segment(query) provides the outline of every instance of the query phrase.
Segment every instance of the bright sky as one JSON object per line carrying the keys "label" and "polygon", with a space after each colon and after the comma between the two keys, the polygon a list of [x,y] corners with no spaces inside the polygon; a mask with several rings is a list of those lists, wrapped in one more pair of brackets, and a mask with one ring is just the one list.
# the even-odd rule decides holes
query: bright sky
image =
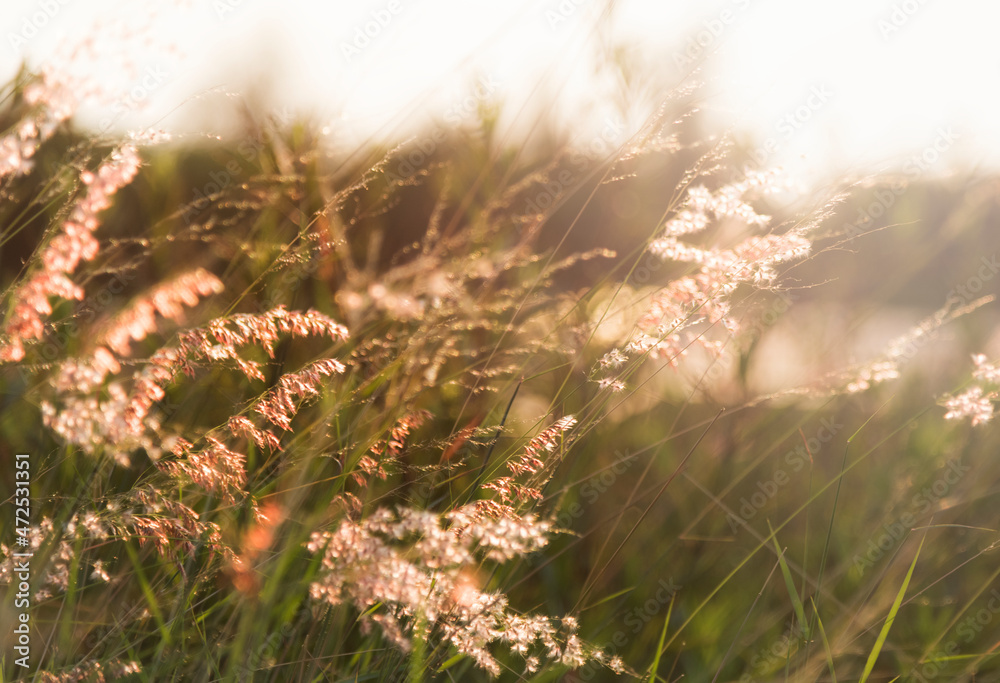
{"label": "bright sky", "polygon": [[[984,0],[840,0],[836,3],[771,0],[662,1],[620,0],[610,10],[606,0],[495,1],[475,0],[386,0],[338,2],[327,0],[193,0],[173,3],[127,0],[6,0],[0,23],[0,77],[13,75],[23,59],[33,68],[93,35],[100,58],[73,60],[76,72],[93,74],[114,95],[82,112],[82,121],[101,128],[163,125],[169,129],[225,133],[229,106],[243,98],[273,97],[275,109],[310,110],[342,145],[351,145],[370,136],[392,139],[411,134],[432,115],[450,125],[470,118],[482,102],[503,102],[503,121],[515,128],[532,123],[540,110],[552,114],[576,136],[595,135],[612,120],[635,126],[648,111],[639,107],[619,109],[620,92],[607,76],[608,56],[623,47],[638,68],[657,68],[660,84],[652,92],[700,81],[698,100],[713,124],[754,142],[765,165],[778,164],[819,182],[841,174],[902,167],[937,174],[972,164],[1000,169],[1000,127],[995,123],[1000,97],[994,84],[1000,71],[1000,42],[993,36],[1000,21],[1000,3]],[[153,6],[160,12],[148,30],[141,29]],[[191,5],[179,10],[164,8],[173,4]]]}

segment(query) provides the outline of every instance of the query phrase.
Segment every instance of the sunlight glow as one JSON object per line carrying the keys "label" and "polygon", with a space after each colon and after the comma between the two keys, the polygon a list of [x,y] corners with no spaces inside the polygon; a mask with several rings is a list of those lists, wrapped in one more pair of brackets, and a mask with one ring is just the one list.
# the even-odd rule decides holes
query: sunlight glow
{"label": "sunlight glow", "polygon": [[[990,34],[1000,18],[1000,6],[983,0],[942,5],[915,0],[870,2],[855,0],[820,6],[788,0],[722,0],[710,4],[565,0],[542,3],[473,3],[456,1],[379,0],[347,4],[300,0],[277,4],[247,0],[219,0],[170,9],[151,21],[156,41],[176,45],[179,57],[133,46],[115,53],[114,31],[104,30],[106,60],[89,65],[98,80],[112,81],[122,70],[121,52],[134,62],[133,81],[117,81],[119,90],[141,94],[137,107],[105,103],[80,117],[95,126],[108,119],[108,106],[128,110],[115,123],[120,127],[166,125],[174,129],[224,134],[229,117],[219,110],[227,95],[267,98],[276,110],[307,111],[350,145],[369,139],[396,140],[412,134],[431,119],[456,121],[482,104],[502,104],[502,126],[523,133],[543,112],[568,128],[600,127],[611,116],[621,116],[602,72],[612,55],[629,54],[636,68],[657,71],[652,100],[679,85],[701,81],[700,99],[712,124],[762,153],[768,164],[780,163],[813,180],[900,167],[906,157],[919,154],[950,126],[956,139],[929,171],[941,174],[962,165],[998,166],[1000,137],[990,115],[998,108],[995,89],[987,87],[1000,66],[1000,55]],[[110,26],[142,17],[146,4],[115,1],[17,0],[0,19],[5,77],[14,73],[23,59],[36,68],[74,40],[81,25]],[[147,91],[150,70],[169,76]],[[819,90],[830,94],[820,102],[813,94]],[[629,120],[633,131],[642,120]]]}

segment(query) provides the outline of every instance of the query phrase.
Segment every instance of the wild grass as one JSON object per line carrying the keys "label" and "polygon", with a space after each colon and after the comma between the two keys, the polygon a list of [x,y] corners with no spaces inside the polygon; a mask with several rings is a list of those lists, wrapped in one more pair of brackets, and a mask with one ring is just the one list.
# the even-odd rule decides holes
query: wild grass
{"label": "wild grass", "polygon": [[[789,372],[769,343],[816,335],[795,314],[832,308],[821,292],[833,290],[843,308],[863,305],[838,290],[829,269],[851,249],[862,264],[867,247],[914,252],[899,234],[869,226],[845,236],[842,222],[864,187],[825,196],[812,210],[780,217],[777,175],[744,171],[738,151],[723,143],[686,142],[686,119],[665,112],[608,157],[587,157],[564,147],[534,157],[477,134],[457,134],[412,176],[393,173],[408,149],[363,150],[350,161],[331,158],[306,126],[260,126],[249,140],[202,149],[92,138],[71,130],[57,83],[25,77],[4,99],[0,213],[4,306],[2,349],[4,500],[15,500],[15,453],[31,455],[30,668],[17,666],[12,629],[5,629],[3,680],[297,681],[526,680],[997,680],[996,447],[990,422],[999,373],[983,354],[987,334],[976,328],[948,351],[937,343],[990,300],[936,292],[929,307],[867,358],[843,358],[818,345],[800,384],[763,390],[769,375]],[[3,624],[15,624],[14,531],[2,539]],[[971,199],[958,197],[952,223],[974,247],[984,224]],[[872,290],[904,281],[885,259],[863,278]],[[949,370],[943,382],[911,367],[939,361]],[[629,218],[608,210],[642,187]],[[979,264],[957,249],[958,282]],[[205,183],[234,160],[231,182]],[[650,180],[670,173],[672,185],[650,192]],[[4,530],[14,529],[14,505],[4,506]]]}

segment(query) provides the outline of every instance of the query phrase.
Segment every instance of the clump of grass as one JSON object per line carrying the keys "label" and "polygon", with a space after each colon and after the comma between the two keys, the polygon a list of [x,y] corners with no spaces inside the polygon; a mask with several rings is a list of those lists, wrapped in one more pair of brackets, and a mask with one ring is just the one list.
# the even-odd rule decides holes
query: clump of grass
{"label": "clump of grass", "polygon": [[[915,594],[917,554],[902,581],[896,560],[880,567],[881,576],[851,574],[851,540],[879,516],[871,500],[862,514],[844,514],[860,503],[841,485],[906,438],[923,413],[882,412],[887,428],[867,443],[857,427],[874,418],[864,396],[899,378],[907,347],[983,301],[944,308],[874,358],[787,392],[717,406],[706,396],[741,377],[760,334],[759,314],[829,242],[823,227],[845,197],[840,194],[804,217],[782,223],[761,211],[777,179],[769,173],[732,174],[724,148],[690,146],[691,165],[627,253],[565,250],[572,223],[553,249],[539,246],[557,216],[525,201],[562,163],[521,166],[509,155],[472,181],[460,159],[441,158],[415,177],[392,176],[393,151],[347,173],[325,173],[321,149],[271,130],[244,182],[177,204],[178,188],[157,185],[180,153],[137,139],[107,148],[86,136],[67,148],[61,172],[44,178],[31,163],[65,119],[62,92],[44,78],[13,89],[3,141],[4,244],[31,234],[23,268],[6,261],[0,378],[13,409],[3,420],[6,458],[15,450],[32,453],[31,596],[35,647],[31,662],[40,680],[400,680],[641,676],[647,679],[872,677],[927,662],[936,623],[919,601],[960,568],[941,564]],[[630,163],[675,152],[659,119],[612,158],[575,158],[585,169],[560,202],[590,181],[598,191],[620,181]],[[414,241],[385,250],[408,192],[420,187],[434,200]],[[950,416],[986,422],[995,393],[970,391],[946,400]],[[951,436],[942,443],[912,447],[922,464],[948,453],[980,454],[968,436]],[[576,289],[559,288],[560,278],[591,261],[606,263],[605,276]],[[651,255],[665,267],[660,278],[636,284],[634,272]],[[941,494],[909,527],[947,511]],[[995,367],[977,356],[977,380],[994,383]],[[13,546],[4,538],[2,580],[10,583]],[[791,439],[805,444],[803,455],[776,461]],[[916,613],[910,632],[898,635],[905,609]],[[846,448],[840,465],[817,447]],[[893,553],[919,553],[901,536]],[[655,598],[643,598],[651,578],[658,580]],[[774,474],[752,482],[761,464]],[[889,614],[876,640],[867,634]],[[5,677],[23,673],[7,660]],[[779,566],[784,587],[770,583]]]}

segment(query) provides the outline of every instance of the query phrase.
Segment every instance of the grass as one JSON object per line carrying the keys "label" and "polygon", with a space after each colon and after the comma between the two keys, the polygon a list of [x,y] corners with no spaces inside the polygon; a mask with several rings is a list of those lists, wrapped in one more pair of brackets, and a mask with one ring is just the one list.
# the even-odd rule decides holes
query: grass
{"label": "grass", "polygon": [[[996,431],[946,419],[939,397],[969,387],[969,354],[989,348],[992,309],[975,297],[950,301],[948,284],[972,278],[991,236],[979,178],[958,187],[916,183],[892,209],[908,215],[930,198],[951,213],[925,227],[895,227],[896,215],[845,240],[842,227],[865,203],[865,188],[835,194],[796,214],[772,199],[724,189],[741,180],[739,152],[697,142],[667,150],[652,144],[635,158],[570,160],[569,150],[520,151],[483,136],[456,133],[414,177],[390,176],[407,150],[360,149],[351,160],[330,159],[306,125],[264,129],[247,161],[237,141],[210,147],[142,147],[139,175],[116,188],[94,231],[97,251],[65,271],[86,293],[80,301],[51,293],[40,336],[15,332],[24,285],[40,271],[72,208],[93,188],[80,178],[115,161],[111,149],[64,124],[36,152],[34,169],[0,179],[5,343],[21,333],[26,355],[0,366],[3,529],[15,528],[15,454],[31,457],[30,667],[16,665],[14,628],[6,629],[2,680],[367,681],[487,680],[580,681],[632,678],[654,681],[998,680],[996,571]],[[908,351],[851,358],[838,349],[906,304],[916,306],[907,328],[951,301]],[[725,195],[731,202],[706,211],[707,225],[658,244],[687,210]],[[522,208],[567,167],[574,180],[542,215]],[[68,373],[74,358],[96,368],[101,345],[119,364],[92,383]],[[23,83],[4,103],[4,128],[40,114],[23,100]],[[18,620],[12,557],[4,558],[3,624]],[[206,193],[205,177],[239,158],[240,180]],[[632,217],[601,233],[624,195],[642,198]],[[778,258],[781,237],[808,240],[809,253]],[[809,321],[816,314],[843,316],[833,336]],[[669,193],[649,189],[663,175],[676,180]],[[725,267],[705,272],[698,259],[724,259]],[[7,556],[16,551],[14,531],[1,539]],[[788,361],[805,347],[813,354],[799,367]],[[677,320],[671,307],[695,290]],[[791,374],[800,380],[793,389],[774,387]]]}

